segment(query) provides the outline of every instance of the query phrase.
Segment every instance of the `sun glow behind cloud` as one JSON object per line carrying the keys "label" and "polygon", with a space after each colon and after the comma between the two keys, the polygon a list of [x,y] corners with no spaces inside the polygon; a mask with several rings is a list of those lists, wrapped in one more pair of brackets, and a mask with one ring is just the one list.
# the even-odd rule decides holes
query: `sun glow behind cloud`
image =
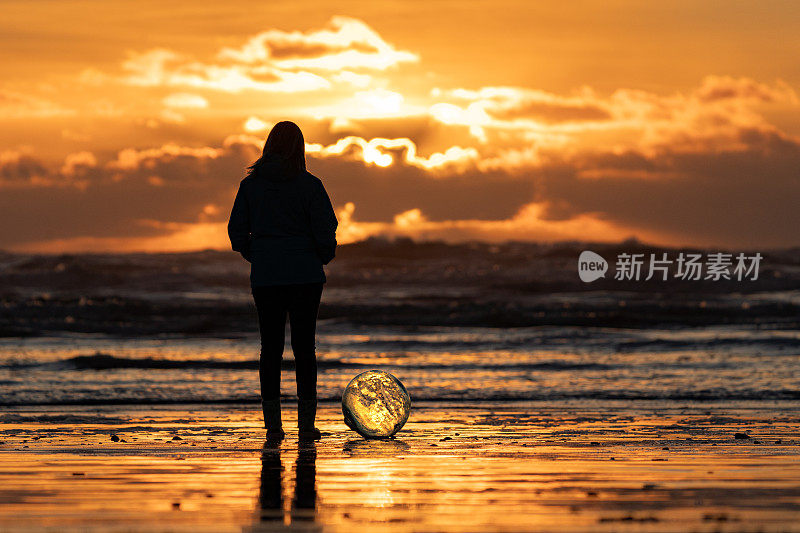
{"label": "sun glow behind cloud", "polygon": [[418,157],[416,145],[408,138],[391,139],[381,138],[373,138],[368,141],[360,137],[348,136],[329,146],[324,146],[320,144],[306,144],[306,150],[307,154],[329,157],[340,156],[349,152],[357,152],[360,160],[368,164],[372,164],[382,167],[388,167],[395,161],[391,152],[400,150],[403,154],[402,159],[406,164],[428,170],[438,169],[446,166],[454,167],[478,159],[478,152],[473,148],[463,148],[456,146],[450,147],[444,153],[436,152],[427,157]]}

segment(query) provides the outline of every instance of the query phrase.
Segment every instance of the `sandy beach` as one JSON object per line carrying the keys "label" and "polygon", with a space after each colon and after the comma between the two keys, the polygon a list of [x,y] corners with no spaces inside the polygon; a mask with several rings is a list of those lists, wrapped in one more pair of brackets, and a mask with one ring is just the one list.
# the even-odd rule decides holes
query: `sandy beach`
{"label": "sandy beach", "polygon": [[284,405],[287,438],[279,443],[266,443],[255,405],[134,407],[8,408],[0,417],[0,528],[4,531],[357,531],[800,531],[800,409],[796,404],[672,406],[655,402],[612,402],[594,406],[544,403],[458,404],[427,402],[416,406],[406,427],[392,440],[365,441],[344,426],[338,404],[321,405],[318,424],[325,436],[317,443],[298,443],[292,404]]}

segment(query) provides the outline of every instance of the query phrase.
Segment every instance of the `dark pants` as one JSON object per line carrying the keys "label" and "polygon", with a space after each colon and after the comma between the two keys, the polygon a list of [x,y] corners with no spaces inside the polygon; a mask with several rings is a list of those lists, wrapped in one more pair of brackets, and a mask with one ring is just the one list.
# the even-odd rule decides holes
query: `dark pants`
{"label": "dark pants", "polygon": [[291,344],[296,364],[297,397],[302,400],[316,400],[317,368],[315,350],[315,331],[317,315],[324,283],[299,284],[251,287],[258,314],[261,340],[260,369],[261,395],[263,400],[271,400],[278,399],[280,395],[280,376],[282,356],[284,351],[286,318],[288,313],[291,333]]}

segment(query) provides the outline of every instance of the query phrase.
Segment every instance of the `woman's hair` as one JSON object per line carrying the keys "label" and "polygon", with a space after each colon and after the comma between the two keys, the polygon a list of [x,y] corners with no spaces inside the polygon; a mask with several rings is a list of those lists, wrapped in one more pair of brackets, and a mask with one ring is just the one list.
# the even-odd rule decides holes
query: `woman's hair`
{"label": "woman's hair", "polygon": [[248,167],[248,175],[252,175],[258,172],[258,171],[264,163],[268,154],[276,154],[283,158],[284,161],[289,169],[301,172],[306,170],[305,157],[305,144],[303,135],[299,127],[294,123],[290,121],[281,121],[276,124],[270,132],[265,143],[261,156],[252,165]]}

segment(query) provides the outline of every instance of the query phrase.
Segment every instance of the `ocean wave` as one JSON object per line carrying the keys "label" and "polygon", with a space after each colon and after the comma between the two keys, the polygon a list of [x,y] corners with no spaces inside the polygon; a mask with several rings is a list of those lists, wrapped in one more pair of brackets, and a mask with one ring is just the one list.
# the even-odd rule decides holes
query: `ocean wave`
{"label": "ocean wave", "polygon": [[371,338],[364,340],[334,343],[337,349],[353,349],[359,351],[390,351],[409,352],[445,350],[449,352],[469,350],[474,351],[495,351],[531,347],[560,347],[565,345],[577,348],[585,347],[595,349],[605,348],[610,351],[626,352],[658,349],[664,351],[675,350],[762,346],[777,349],[786,348],[797,349],[800,344],[800,339],[796,332],[747,331],[748,335],[742,335],[742,330],[731,332],[719,330],[712,336],[708,336],[706,331],[683,330],[680,338],[653,337],[648,331],[636,332],[621,330],[603,330],[595,331],[583,330],[550,332],[546,331],[535,331],[528,333],[505,334],[483,333],[474,339],[462,339],[456,335],[439,338],[430,338],[396,339]]}
{"label": "ocean wave", "polygon": [[[56,361],[38,362],[10,362],[0,367],[16,370],[91,370],[142,369],[165,370],[207,369],[250,370],[259,368],[259,360],[242,360],[230,361],[207,359],[196,359],[182,360],[150,358],[127,358],[99,352],[91,355],[80,355]],[[404,363],[400,365],[380,365],[389,367],[400,366],[405,369],[446,370],[560,371],[575,370],[593,370],[598,371],[619,368],[620,365],[549,360],[533,362],[510,362],[494,361],[490,363]],[[320,369],[343,368],[373,368],[375,364],[326,359],[317,359],[317,365]],[[282,369],[295,369],[295,361],[292,359],[283,359]]]}
{"label": "ocean wave", "polygon": [[[0,365],[0,368],[18,369],[73,370],[100,370],[133,369],[234,369],[250,370],[259,368],[259,360],[239,360],[233,361],[197,359],[181,360],[148,358],[135,358],[121,357],[100,352],[90,355],[80,355],[56,361],[38,362],[12,362],[5,365]],[[319,368],[335,368],[358,367],[363,366],[335,360],[317,360]],[[293,359],[284,359],[281,366],[285,369],[293,369],[295,365]]]}
{"label": "ocean wave", "polygon": [[42,415],[28,415],[16,413],[0,414],[0,423],[7,424],[37,423],[46,424],[104,424],[113,425],[122,424],[130,421],[125,418],[96,415],[70,414]]}
{"label": "ocean wave", "polygon": [[[800,400],[800,389],[781,389],[777,390],[710,390],[655,392],[639,390],[621,391],[600,390],[568,392],[562,391],[551,391],[532,393],[528,391],[476,392],[412,391],[412,403],[438,402],[467,403],[485,402],[494,403],[521,402],[546,402],[555,403],[567,401],[655,401],[707,403],[724,402],[793,401]],[[214,405],[243,404],[260,404],[260,395],[253,394],[212,397],[184,393],[168,397],[152,397],[147,395],[110,397],[68,397],[28,399],[20,398],[0,399],[0,406],[10,407],[60,405],[89,405],[93,406],[118,405],[169,405],[192,404]],[[319,391],[318,402],[333,403],[341,402],[340,390],[335,393]],[[283,400],[290,402],[296,401],[293,396],[283,396]],[[12,423],[17,420],[0,418],[0,422]]]}
{"label": "ocean wave", "polygon": [[788,349],[797,350],[800,345],[800,341],[795,335],[780,337],[782,336],[773,335],[767,338],[733,337],[718,337],[707,339],[690,338],[684,339],[654,339],[630,340],[614,343],[615,351],[624,352],[653,351],[700,350],[705,349],[760,346],[772,349]]}

